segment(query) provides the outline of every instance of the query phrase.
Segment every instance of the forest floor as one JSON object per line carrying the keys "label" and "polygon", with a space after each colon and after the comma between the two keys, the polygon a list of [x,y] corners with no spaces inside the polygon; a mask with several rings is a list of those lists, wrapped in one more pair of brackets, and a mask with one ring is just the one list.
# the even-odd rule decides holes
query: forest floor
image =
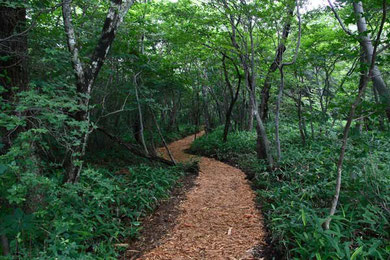
{"label": "forest floor", "polygon": [[[261,259],[259,250],[265,243],[265,233],[261,215],[255,203],[255,195],[248,181],[245,177],[245,173],[238,169],[216,160],[205,157],[196,157],[185,152],[190,146],[196,135],[192,135],[170,144],[169,148],[177,161],[184,162],[190,160],[199,160],[199,174],[197,178],[184,183],[183,187],[189,190],[175,194],[173,203],[177,205],[172,207],[172,203],[159,208],[152,216],[144,221],[144,229],[138,242],[137,248],[145,251],[140,252],[131,245],[125,255],[126,259],[244,259]],[[161,227],[168,229],[157,240],[158,234],[162,233]],[[165,154],[164,148],[159,151]],[[161,225],[162,221],[167,224]],[[138,244],[143,242],[144,246]],[[204,134],[202,132],[196,136]]]}

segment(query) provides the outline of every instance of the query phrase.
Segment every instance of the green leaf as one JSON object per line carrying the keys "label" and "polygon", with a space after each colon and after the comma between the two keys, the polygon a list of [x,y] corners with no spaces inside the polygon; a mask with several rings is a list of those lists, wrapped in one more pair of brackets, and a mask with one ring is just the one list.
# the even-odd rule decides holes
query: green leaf
{"label": "green leaf", "polygon": [[362,246],[358,248],[357,248],[352,255],[350,259],[351,260],[357,259],[356,258],[363,250],[363,246]]}
{"label": "green leaf", "polygon": [[306,218],[305,213],[303,209],[301,209],[301,213],[302,221],[304,225],[305,227],[306,225]]}

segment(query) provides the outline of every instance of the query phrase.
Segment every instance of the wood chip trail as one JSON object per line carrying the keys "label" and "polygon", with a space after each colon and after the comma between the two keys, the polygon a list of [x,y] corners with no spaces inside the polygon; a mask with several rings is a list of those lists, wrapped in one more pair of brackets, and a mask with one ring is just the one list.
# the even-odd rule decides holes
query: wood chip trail
{"label": "wood chip trail", "polygon": [[[181,212],[177,219],[174,228],[164,237],[157,247],[143,254],[139,259],[213,259],[255,259],[252,254],[252,249],[257,245],[264,243],[265,235],[262,223],[262,217],[257,209],[254,201],[256,196],[245,178],[245,174],[238,169],[216,160],[200,156],[200,172],[195,185],[187,194],[186,198],[179,206]],[[176,161],[185,161],[195,157],[184,152],[191,144],[194,139],[193,135],[168,145]]]}

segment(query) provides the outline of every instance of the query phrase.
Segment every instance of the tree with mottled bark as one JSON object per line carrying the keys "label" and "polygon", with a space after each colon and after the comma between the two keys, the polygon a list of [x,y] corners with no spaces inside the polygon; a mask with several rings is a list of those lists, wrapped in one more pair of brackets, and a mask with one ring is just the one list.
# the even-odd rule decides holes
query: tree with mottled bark
{"label": "tree with mottled bark", "polygon": [[[356,19],[356,23],[358,31],[358,39],[364,53],[365,58],[367,59],[367,63],[371,63],[373,59],[374,51],[374,47],[372,43],[371,37],[367,28],[366,14],[364,10],[362,1],[355,1],[352,3],[354,12]],[[390,90],[384,81],[383,76],[380,70],[375,63],[373,66],[373,72],[371,78],[374,87],[380,98],[380,101],[385,107],[386,114],[389,121],[390,121]],[[328,0],[329,5],[340,25],[345,32],[350,36],[354,36],[354,33],[349,30],[345,25],[338,14],[331,1]],[[378,50],[378,54],[389,46],[384,46],[382,50]]]}
{"label": "tree with mottled bark", "polygon": [[134,0],[111,0],[109,9],[107,13],[100,37],[91,57],[86,65],[81,60],[80,53],[72,17],[72,0],[63,0],[62,5],[62,12],[68,47],[71,57],[72,64],[76,79],[76,84],[77,92],[80,96],[80,103],[84,106],[83,110],[77,112],[75,115],[76,120],[80,122],[86,122],[87,126],[80,137],[80,143],[76,145],[70,155],[67,175],[64,180],[65,182],[74,183],[79,179],[83,164],[82,159],[85,154],[88,138],[92,130],[90,119],[89,103],[93,85],[105,60],[116,35],[119,26],[122,22],[124,17],[134,2]]}

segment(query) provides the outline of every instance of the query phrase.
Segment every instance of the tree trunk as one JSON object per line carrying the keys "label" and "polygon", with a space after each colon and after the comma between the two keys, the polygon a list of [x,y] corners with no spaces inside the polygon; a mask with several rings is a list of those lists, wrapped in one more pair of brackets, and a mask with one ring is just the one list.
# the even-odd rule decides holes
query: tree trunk
{"label": "tree trunk", "polygon": [[270,149],[269,144],[269,143],[264,125],[258,111],[257,103],[254,95],[251,92],[251,102],[253,103],[253,107],[255,107],[254,114],[256,121],[257,143],[257,157],[260,159],[266,159],[268,164],[268,168],[273,171],[273,160]]}
{"label": "tree trunk", "polygon": [[203,84],[202,87],[203,105],[203,114],[205,122],[205,130],[206,134],[210,132],[212,128],[211,125],[211,120],[209,111],[208,107],[209,103],[207,97],[207,92],[205,84]]}
{"label": "tree trunk", "polygon": [[[359,2],[354,2],[353,5],[354,10],[357,21],[357,25],[359,33],[359,37],[361,45],[365,54],[368,63],[371,63],[373,55],[374,48],[369,34],[367,34],[367,25],[366,20],[364,14],[363,4],[360,0]],[[386,84],[378,67],[374,64],[372,75],[372,81],[375,88],[380,98],[381,103],[386,106],[386,114],[390,122],[390,91]]]}
{"label": "tree trunk", "polygon": [[272,77],[272,73],[276,71],[282,62],[283,53],[285,52],[286,48],[285,44],[289,35],[293,13],[294,8],[290,6],[288,13],[288,17],[286,22],[283,28],[281,40],[278,46],[276,51],[275,58],[269,69],[267,73],[261,93],[260,115],[263,121],[265,121],[267,117],[268,113],[268,103],[270,96],[271,83]]}
{"label": "tree trunk", "polygon": [[368,76],[366,71],[361,77],[359,87],[359,93],[351,107],[347,122],[344,129],[343,136],[342,145],[339,157],[337,164],[337,174],[336,183],[335,194],[333,198],[329,215],[324,224],[325,230],[330,228],[331,217],[335,214],[340,194],[342,177],[342,168],[346,150],[349,132],[355,113],[357,107],[360,103],[362,95],[363,94],[368,81]]}
{"label": "tree trunk", "polygon": [[135,75],[134,78],[133,83],[134,83],[136,99],[137,103],[138,114],[139,124],[140,128],[139,129],[140,140],[145,153],[145,154],[149,154],[149,152],[147,148],[144,136],[144,130],[143,117],[142,110],[139,98],[138,91],[137,75]]}
{"label": "tree trunk", "polygon": [[[0,57],[8,57],[5,59],[0,59],[0,85],[4,87],[4,92],[0,93],[0,97],[2,101],[1,109],[8,110],[12,110],[12,109],[16,102],[16,93],[27,90],[28,86],[27,55],[27,34],[23,34],[14,36],[12,35],[20,33],[24,30],[26,23],[26,8],[11,8],[0,4],[0,39],[6,39],[0,41]],[[14,139],[20,131],[20,128],[10,130],[0,127],[0,143],[4,143],[4,147],[0,150],[0,154],[6,153],[11,146]]]}
{"label": "tree trunk", "polygon": [[310,112],[310,121],[311,135],[311,139],[314,140],[315,136],[313,120],[314,113],[313,104],[313,99],[312,101],[311,96],[310,89],[307,89],[308,95],[309,104]]}
{"label": "tree trunk", "polygon": [[242,79],[238,66],[235,63],[234,65],[238,79],[237,87],[234,93],[233,89],[233,85],[232,85],[230,80],[229,79],[228,71],[226,66],[225,59],[227,57],[224,53],[222,61],[224,74],[225,81],[230,93],[230,98],[231,100],[225,116],[225,123],[223,135],[223,143],[227,142],[227,138],[229,130],[231,123],[231,117],[234,106],[238,98]]}
{"label": "tree trunk", "polygon": [[[249,105],[247,110],[248,118],[246,129],[247,131],[251,131],[253,130],[254,114],[254,108],[252,102],[249,102]],[[247,88],[250,88],[250,86],[247,78],[246,82]],[[251,90],[251,92],[255,92],[255,90]],[[251,93],[248,93],[248,95],[251,95]],[[255,96],[255,93],[254,94]]]}
{"label": "tree trunk", "polygon": [[284,86],[284,77],[283,66],[282,66],[279,68],[280,72],[280,85],[278,94],[277,99],[276,105],[275,120],[275,140],[277,151],[277,163],[279,164],[281,160],[281,150],[280,143],[279,130],[279,126],[280,108],[281,102]]}
{"label": "tree trunk", "polygon": [[175,97],[173,97],[172,102],[172,106],[171,110],[169,114],[169,123],[168,128],[169,130],[173,130],[176,126],[176,121],[178,109],[178,101],[177,103]]}
{"label": "tree trunk", "polygon": [[226,113],[226,117],[225,122],[223,136],[223,142],[226,143],[227,141],[228,134],[231,122],[231,116],[233,109],[234,104],[232,101]]}
{"label": "tree trunk", "polygon": [[306,142],[306,127],[305,122],[302,115],[302,93],[300,92],[299,94],[297,108],[299,123],[299,129],[302,142],[302,145],[305,146]]}
{"label": "tree trunk", "polygon": [[152,118],[154,122],[159,135],[163,143],[165,149],[168,155],[172,162],[172,163],[176,165],[176,162],[168,146],[162,133],[156,118],[154,113],[152,109],[150,107],[149,109],[151,113],[152,117]]}
{"label": "tree trunk", "polygon": [[7,236],[5,234],[1,234],[1,239],[2,255],[4,256],[8,256],[10,252],[9,243]]}

